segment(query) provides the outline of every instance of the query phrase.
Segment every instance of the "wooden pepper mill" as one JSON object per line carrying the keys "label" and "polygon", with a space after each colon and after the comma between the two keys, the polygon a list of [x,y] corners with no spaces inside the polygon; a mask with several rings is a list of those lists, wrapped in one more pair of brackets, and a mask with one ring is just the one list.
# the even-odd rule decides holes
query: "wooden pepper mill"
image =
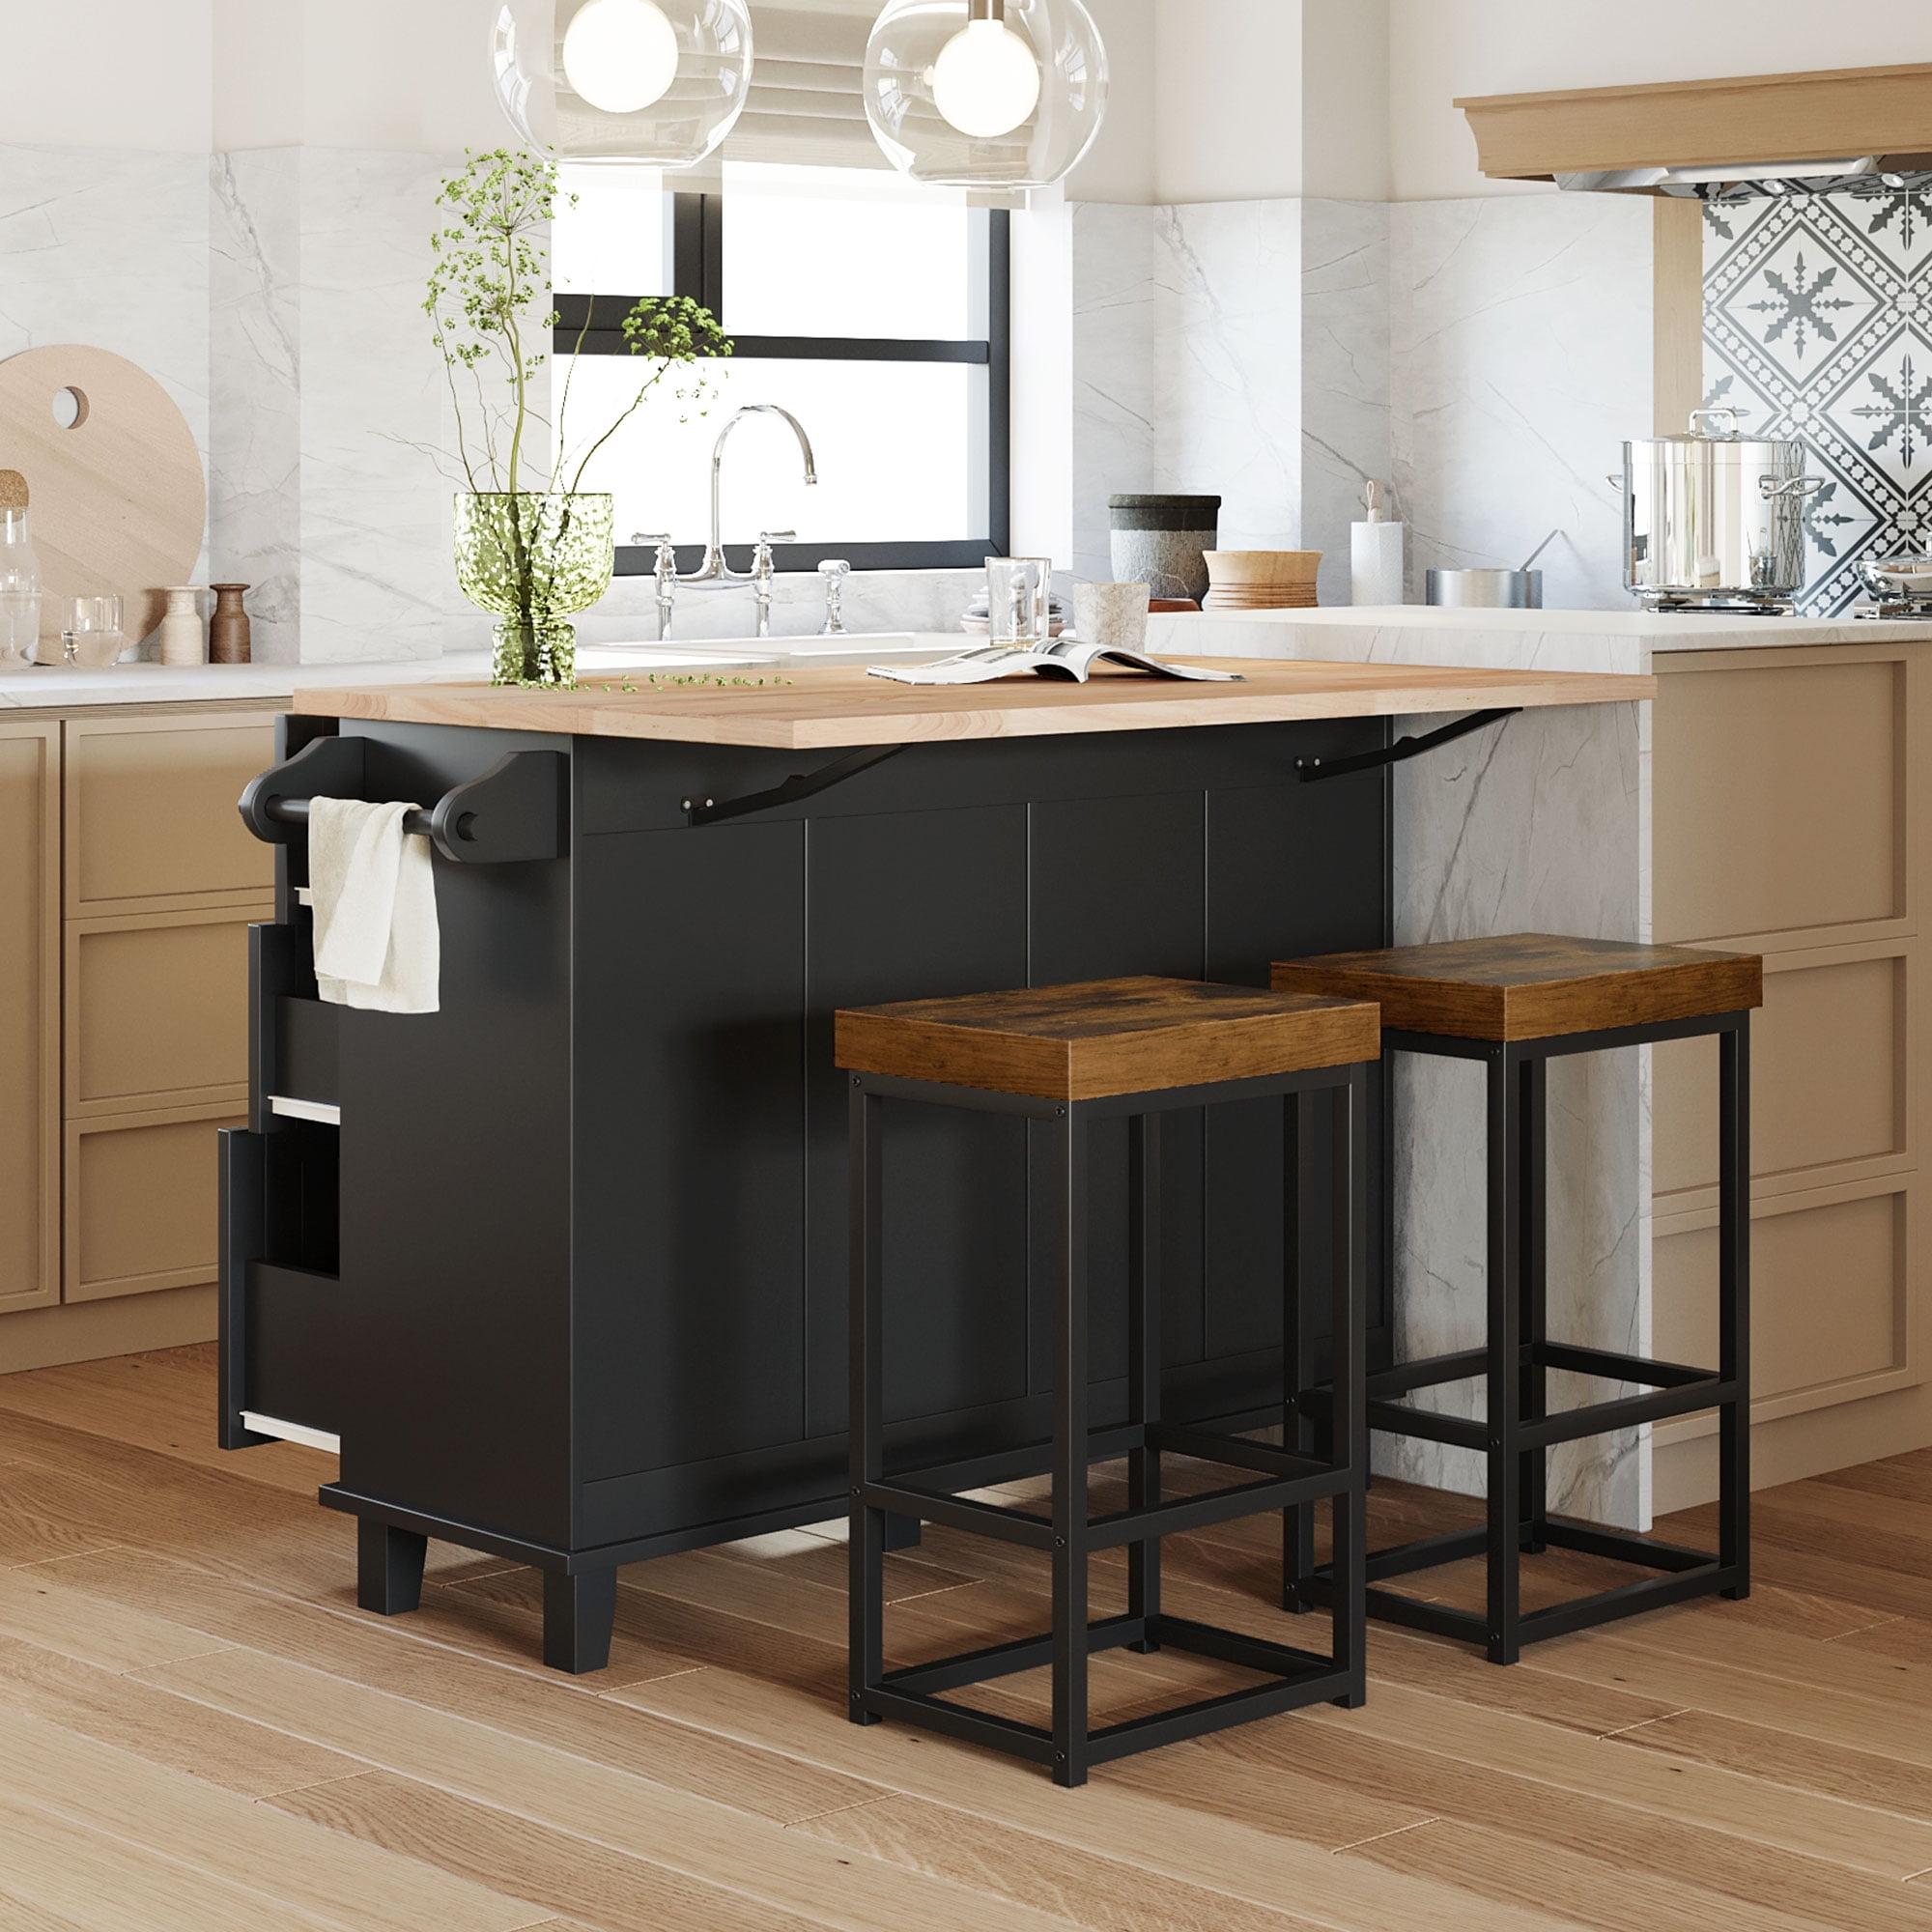
{"label": "wooden pepper mill", "polygon": [[210,625],[209,662],[214,664],[245,664],[250,662],[250,621],[242,601],[248,585],[244,583],[216,583],[212,585],[216,600]]}

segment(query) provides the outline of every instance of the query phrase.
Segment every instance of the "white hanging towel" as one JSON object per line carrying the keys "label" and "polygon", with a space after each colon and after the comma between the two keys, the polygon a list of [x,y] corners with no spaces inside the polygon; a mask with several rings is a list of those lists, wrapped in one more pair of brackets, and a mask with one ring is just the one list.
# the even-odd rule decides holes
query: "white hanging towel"
{"label": "white hanging towel", "polygon": [[410,804],[318,798],[310,803],[308,838],[316,974],[321,999],[339,1006],[396,1013],[429,1013],[439,1010],[440,938],[429,838],[403,831]]}

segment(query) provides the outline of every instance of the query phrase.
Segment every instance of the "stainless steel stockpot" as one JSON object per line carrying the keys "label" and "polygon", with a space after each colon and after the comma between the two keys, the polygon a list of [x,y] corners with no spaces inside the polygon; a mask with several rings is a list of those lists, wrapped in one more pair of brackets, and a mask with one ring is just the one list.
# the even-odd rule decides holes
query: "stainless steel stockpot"
{"label": "stainless steel stockpot", "polygon": [[1803,500],[1824,485],[1804,475],[1806,450],[1801,440],[1746,438],[1739,433],[1739,412],[1718,408],[1692,412],[1687,434],[1626,442],[1622,482],[1625,502],[1626,585],[1648,604],[1751,604],[1790,597],[1804,582]]}

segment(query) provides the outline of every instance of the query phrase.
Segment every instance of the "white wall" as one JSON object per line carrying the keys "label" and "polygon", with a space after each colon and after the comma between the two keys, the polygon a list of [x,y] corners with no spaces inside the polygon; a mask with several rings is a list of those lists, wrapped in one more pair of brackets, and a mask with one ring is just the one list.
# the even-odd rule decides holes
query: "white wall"
{"label": "white wall", "polygon": [[1388,22],[1385,0],[1091,0],[1107,43],[1111,83],[1110,113],[1092,153],[1067,183],[1069,200],[1170,206],[1314,196],[1378,201],[1388,198]]}
{"label": "white wall", "polygon": [[494,96],[486,54],[494,9],[484,0],[213,0],[214,77],[210,143],[220,152],[293,145],[437,154],[502,145],[510,134]]}
{"label": "white wall", "polygon": [[1860,0],[1856,7],[1804,0],[1387,0],[1390,15],[1390,114],[1394,199],[1410,200],[1552,191],[1540,185],[1488,181],[1477,170],[1474,141],[1454,99],[1462,97],[1932,60],[1932,8],[1922,0]]}
{"label": "white wall", "polygon": [[1299,195],[1303,190],[1301,136],[1302,64],[1301,34],[1304,0],[1154,0],[1156,199],[1169,204],[1265,199]]}
{"label": "white wall", "polygon": [[5,0],[0,6],[0,138],[10,144],[205,153],[209,146],[213,85],[211,54],[213,0]]}

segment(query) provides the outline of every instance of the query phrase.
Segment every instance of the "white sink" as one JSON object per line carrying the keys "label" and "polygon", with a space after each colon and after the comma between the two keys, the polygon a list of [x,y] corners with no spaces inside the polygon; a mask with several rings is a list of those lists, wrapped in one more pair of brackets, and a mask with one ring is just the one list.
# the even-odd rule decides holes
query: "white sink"
{"label": "white sink", "polygon": [[735,648],[727,644],[684,645],[674,640],[670,643],[626,643],[579,646],[575,655],[580,675],[636,670],[654,671],[716,670],[722,666],[775,667],[781,661],[769,643],[756,643]]}
{"label": "white sink", "polygon": [[846,664],[863,665],[890,658],[937,658],[960,647],[945,639],[905,633],[757,639],[713,639],[579,646],[577,657],[581,670],[716,668],[724,665],[763,667]]}

